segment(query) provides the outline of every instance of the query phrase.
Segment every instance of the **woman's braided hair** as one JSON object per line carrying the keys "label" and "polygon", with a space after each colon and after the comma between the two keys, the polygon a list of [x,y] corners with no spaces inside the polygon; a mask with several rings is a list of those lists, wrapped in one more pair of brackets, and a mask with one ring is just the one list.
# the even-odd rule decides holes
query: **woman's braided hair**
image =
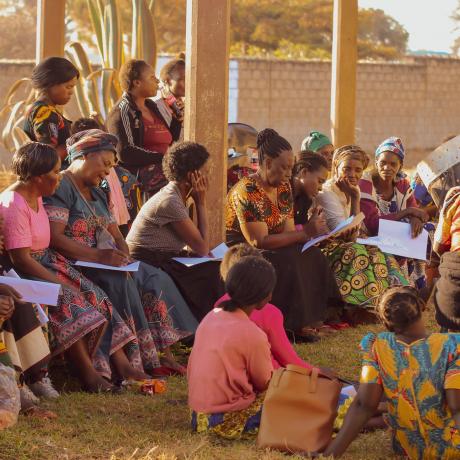
{"label": "woman's braided hair", "polygon": [[287,150],[292,150],[290,143],[284,138],[278,134],[275,130],[268,128],[259,132],[257,136],[257,145],[259,164],[262,164],[267,157],[276,158],[280,155],[282,151]]}
{"label": "woman's braided hair", "polygon": [[425,302],[418,296],[417,291],[413,288],[408,286],[391,288],[384,293],[381,298],[377,308],[379,316],[387,329],[392,332],[399,333],[404,332],[413,323],[420,319],[425,308]]}
{"label": "woman's braided hair", "polygon": [[332,171],[335,177],[336,176],[338,168],[341,162],[347,159],[354,159],[362,162],[363,166],[363,170],[365,170],[369,163],[369,158],[365,151],[360,147],[356,145],[345,145],[335,150],[333,157],[332,164]]}
{"label": "woman's braided hair", "polygon": [[300,174],[302,170],[306,169],[310,172],[315,172],[323,168],[328,169],[328,164],[325,158],[310,150],[302,151],[297,157],[292,173],[292,177],[296,177]]}

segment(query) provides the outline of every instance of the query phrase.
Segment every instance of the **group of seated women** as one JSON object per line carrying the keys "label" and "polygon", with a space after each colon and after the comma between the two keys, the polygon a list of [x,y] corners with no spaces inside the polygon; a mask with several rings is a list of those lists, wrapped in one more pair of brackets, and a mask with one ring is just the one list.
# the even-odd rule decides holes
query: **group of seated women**
{"label": "group of seated women", "polygon": [[[172,354],[170,346],[197,333],[188,369],[190,405],[193,411],[192,421],[197,431],[210,429],[231,438],[241,436],[248,427],[236,422],[257,416],[273,368],[293,363],[308,368],[313,367],[297,356],[289,341],[310,342],[349,326],[354,312],[397,307],[397,301],[381,303],[382,295],[394,286],[424,287],[424,265],[419,262],[386,254],[376,247],[356,242],[358,236],[376,236],[380,219],[409,222],[414,237],[428,224],[429,214],[418,206],[403,168],[405,153],[401,140],[392,136],[376,149],[374,167],[369,170],[370,158],[360,146],[346,145],[335,149],[328,137],[318,132],[310,132],[297,155],[288,141],[272,129],[264,129],[257,135],[258,171],[240,180],[228,193],[226,204],[226,244],[230,247],[222,263],[217,260],[199,264],[182,264],[176,257],[211,256],[208,220],[209,154],[205,147],[195,142],[174,142],[181,137],[184,62],[180,59],[169,62],[162,72],[163,95],[153,100],[159,85],[152,68],[143,61],[128,61],[121,70],[122,97],[108,116],[108,133],[100,120],[84,119],[71,124],[56,107],[68,103],[79,76],[77,69],[63,58],[49,58],[35,67],[32,80],[40,95],[28,111],[24,129],[32,141],[16,151],[12,162],[17,181],[0,194],[0,213],[4,220],[4,271],[14,268],[22,278],[47,281],[62,286],[57,305],[48,307],[49,347],[32,304],[23,303],[18,293],[0,284],[0,310],[4,341],[0,343],[0,361],[12,363],[19,373],[23,410],[36,411],[36,396],[58,397],[46,370],[50,357],[63,355],[79,378],[83,391],[120,393],[120,381],[142,380],[187,372]],[[304,251],[304,244],[329,232],[349,217],[364,213],[364,223]],[[138,259],[139,270],[128,272],[75,265],[76,260],[119,267]],[[396,332],[403,334],[407,325],[393,312]],[[338,441],[330,452],[341,452],[351,436]],[[195,219],[191,218],[187,202],[194,201]],[[421,307],[415,296],[404,303]],[[231,387],[223,398],[222,390],[230,381]],[[334,376],[332,370],[320,369],[323,374]],[[244,418],[231,418],[243,410]]]}

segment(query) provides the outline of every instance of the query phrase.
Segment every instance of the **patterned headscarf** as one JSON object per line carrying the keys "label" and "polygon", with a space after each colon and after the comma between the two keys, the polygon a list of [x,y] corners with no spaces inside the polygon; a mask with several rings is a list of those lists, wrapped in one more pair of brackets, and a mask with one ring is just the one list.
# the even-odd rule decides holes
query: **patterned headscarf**
{"label": "patterned headscarf", "polygon": [[338,168],[341,162],[345,160],[350,158],[355,159],[362,162],[363,166],[363,170],[365,170],[369,163],[369,158],[365,152],[361,147],[354,145],[345,145],[335,150],[333,157],[332,164],[332,172],[334,179],[338,179],[337,174]]}
{"label": "patterned headscarf", "polygon": [[404,147],[400,138],[396,137],[390,137],[381,143],[376,150],[375,154],[376,160],[383,152],[390,152],[396,154],[400,159],[403,163],[405,156],[405,152]]}
{"label": "patterned headscarf", "polygon": [[111,151],[116,153],[116,147],[118,140],[116,136],[105,132],[99,129],[92,129],[79,132],[67,139],[66,143],[69,163],[78,158],[90,154],[88,153],[103,151]]}
{"label": "patterned headscarf", "polygon": [[301,146],[301,151],[305,151],[310,150],[316,152],[322,148],[328,145],[333,145],[329,138],[325,135],[317,131],[312,131],[307,138],[304,139]]}

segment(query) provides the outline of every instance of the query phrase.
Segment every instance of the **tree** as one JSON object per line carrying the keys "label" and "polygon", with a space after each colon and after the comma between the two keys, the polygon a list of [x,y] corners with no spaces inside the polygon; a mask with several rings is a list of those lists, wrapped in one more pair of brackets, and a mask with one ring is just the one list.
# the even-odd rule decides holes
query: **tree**
{"label": "tree", "polygon": [[[450,18],[454,20],[453,21],[457,23],[455,30],[460,30],[460,0],[458,0],[458,5],[453,12]],[[460,37],[457,37],[454,41],[453,45],[452,46],[452,52],[457,55],[459,54],[460,48]]]}

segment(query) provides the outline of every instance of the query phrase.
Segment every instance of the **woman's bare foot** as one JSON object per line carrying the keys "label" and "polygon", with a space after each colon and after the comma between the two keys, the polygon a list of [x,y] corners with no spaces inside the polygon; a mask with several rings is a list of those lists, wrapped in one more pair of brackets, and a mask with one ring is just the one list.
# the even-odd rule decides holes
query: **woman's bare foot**
{"label": "woman's bare foot", "polygon": [[42,408],[36,405],[32,405],[24,409],[21,409],[21,414],[25,416],[36,417],[34,418],[45,419],[55,419],[58,417],[57,414],[51,411]]}
{"label": "woman's bare foot", "polygon": [[139,380],[150,379],[151,377],[143,371],[136,369],[131,366],[125,366],[124,368],[120,370],[121,377],[126,380]]}
{"label": "woman's bare foot", "polygon": [[93,393],[106,392],[110,392],[117,388],[97,373],[91,376],[85,376],[82,387],[85,392]]}

